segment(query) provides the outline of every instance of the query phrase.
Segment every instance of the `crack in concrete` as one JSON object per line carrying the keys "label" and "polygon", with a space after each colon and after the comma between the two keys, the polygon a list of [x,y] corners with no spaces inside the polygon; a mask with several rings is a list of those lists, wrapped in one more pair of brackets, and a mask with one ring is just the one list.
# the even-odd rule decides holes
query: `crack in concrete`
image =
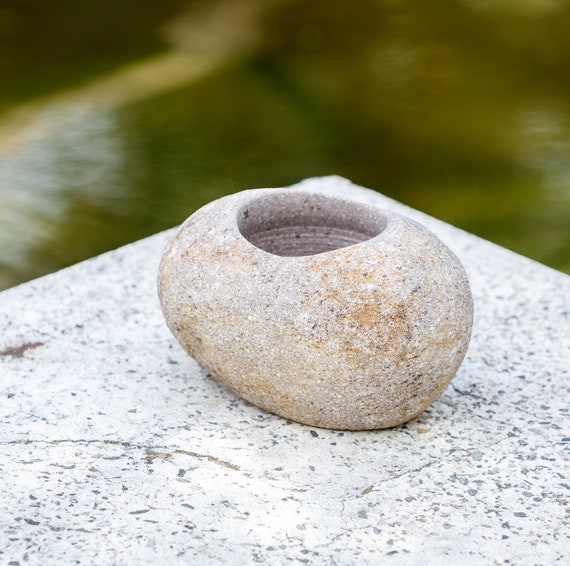
{"label": "crack in concrete", "polygon": [[190,451],[178,449],[173,451],[171,453],[185,455],[202,460],[204,459],[208,461],[233,470],[237,471],[241,471],[241,467],[228,461],[216,457],[208,454],[202,454]]}
{"label": "crack in concrete", "polygon": [[350,500],[360,499],[373,492],[378,491],[378,490],[374,488],[398,479],[407,475],[420,472],[430,467],[439,461],[438,459],[435,459],[419,467],[400,472],[385,479],[381,481],[374,485],[371,485],[366,488],[358,495],[351,497]]}
{"label": "crack in concrete", "polygon": [[[169,450],[167,446],[150,446],[135,444],[125,441],[118,440],[78,439],[58,439],[52,440],[24,439],[10,441],[0,442],[0,445],[7,446],[28,446],[36,444],[41,445],[80,445],[87,446],[97,444],[112,446],[120,446],[126,449],[132,449],[144,451],[146,453],[145,460],[149,465],[157,458],[166,459],[174,454],[189,456],[200,460],[204,460],[235,471],[242,471],[240,466],[226,460],[211,455],[180,449]],[[246,476],[250,477],[250,473],[245,473]]]}
{"label": "crack in concrete", "polygon": [[77,444],[82,445],[101,444],[122,446],[126,448],[133,448],[144,449],[144,446],[133,444],[127,441],[115,440],[106,440],[94,439],[90,440],[86,439],[56,439],[52,440],[36,439],[19,439],[21,440],[4,441],[0,443],[3,446],[15,446],[19,445],[26,446],[36,444],[58,445],[63,444],[68,444],[73,445]]}

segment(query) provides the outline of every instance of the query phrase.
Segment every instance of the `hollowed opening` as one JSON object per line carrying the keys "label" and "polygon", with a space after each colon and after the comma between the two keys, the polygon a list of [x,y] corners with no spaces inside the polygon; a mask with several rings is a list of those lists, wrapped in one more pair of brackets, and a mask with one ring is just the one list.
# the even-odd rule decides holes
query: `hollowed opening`
{"label": "hollowed opening", "polygon": [[375,237],[386,228],[387,219],[379,210],[372,207],[319,194],[280,191],[275,194],[267,194],[249,203],[238,212],[238,226],[243,236],[253,245],[272,254],[285,257],[314,255],[354,245]]}

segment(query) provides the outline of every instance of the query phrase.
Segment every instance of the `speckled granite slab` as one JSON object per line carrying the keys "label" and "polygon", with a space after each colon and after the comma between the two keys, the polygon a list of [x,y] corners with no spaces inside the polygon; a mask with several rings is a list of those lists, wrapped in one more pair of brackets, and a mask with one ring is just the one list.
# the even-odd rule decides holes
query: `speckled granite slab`
{"label": "speckled granite slab", "polygon": [[[408,215],[428,226],[457,253],[469,273],[475,301],[474,335],[464,364],[442,397],[417,419],[399,428],[374,432],[342,432],[312,429],[263,412],[237,398],[205,375],[177,344],[164,324],[154,287],[158,260],[172,231],[158,235],[0,294],[0,375],[1,461],[0,564],[29,564],[384,564],[393,565],[568,564],[570,555],[570,278],[339,178],[327,179],[328,190]],[[305,181],[306,186],[325,185],[321,178]]]}

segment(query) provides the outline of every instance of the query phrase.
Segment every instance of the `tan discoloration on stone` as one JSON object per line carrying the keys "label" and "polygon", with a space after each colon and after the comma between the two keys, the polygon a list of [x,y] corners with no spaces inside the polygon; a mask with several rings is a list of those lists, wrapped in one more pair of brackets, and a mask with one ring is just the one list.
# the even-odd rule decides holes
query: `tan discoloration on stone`
{"label": "tan discoloration on stone", "polygon": [[214,201],[193,215],[179,230],[164,253],[159,276],[159,293],[167,324],[185,349],[211,374],[235,393],[266,410],[314,426],[344,429],[389,428],[417,416],[445,389],[463,359],[469,341],[473,312],[468,282],[459,260],[432,234],[415,222],[385,211],[308,191],[284,189],[247,191]]}

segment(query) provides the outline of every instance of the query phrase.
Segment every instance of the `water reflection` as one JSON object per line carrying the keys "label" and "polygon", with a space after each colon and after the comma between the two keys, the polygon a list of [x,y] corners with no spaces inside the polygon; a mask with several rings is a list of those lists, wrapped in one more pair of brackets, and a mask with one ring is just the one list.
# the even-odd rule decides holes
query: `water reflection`
{"label": "water reflection", "polygon": [[127,167],[131,146],[127,145],[118,117],[118,109],[189,83],[214,70],[227,59],[214,55],[197,57],[190,54],[170,52],[160,56],[148,58],[75,89],[16,106],[5,112],[0,124],[0,203],[0,287],[7,287],[24,273],[26,278],[40,275],[122,244],[138,234],[130,222],[110,233],[110,228],[118,218],[132,218],[135,208],[128,203],[137,201],[137,193]]}
{"label": "water reflection", "polygon": [[[10,95],[0,119],[0,288],[33,277],[178,223],[199,206],[218,196],[248,187],[285,185],[310,175],[338,173],[570,273],[570,80],[570,38],[563,23],[570,15],[567,3],[466,0],[438,0],[428,6],[419,1],[362,2],[357,8],[344,2],[275,0],[240,0],[187,4],[174,15],[171,7],[137,41],[154,46],[155,53],[136,54],[101,73],[96,50],[84,53],[84,64],[67,70],[67,79],[54,88],[41,69],[30,97],[31,78],[10,74]],[[44,66],[58,67],[63,56],[59,51]],[[130,28],[118,27],[115,33],[128,35]],[[95,23],[84,20],[85,34]]]}
{"label": "water reflection", "polygon": [[537,107],[520,110],[520,127],[514,134],[513,144],[514,154],[518,150],[521,165],[539,173],[541,180],[542,191],[547,202],[560,205],[570,203],[570,124],[563,108],[556,108],[557,104],[553,103],[549,106]]}
{"label": "water reflection", "polygon": [[3,189],[0,213],[0,247],[3,251],[2,259],[8,263],[15,263],[25,255],[29,247],[36,241],[50,237],[58,222],[64,215],[70,199],[84,199],[100,205],[109,205],[114,198],[121,198],[127,189],[126,179],[122,178],[122,155],[124,150],[115,124],[111,116],[103,113],[92,113],[88,107],[53,107],[36,115],[33,127],[18,131],[18,141],[2,151],[2,167],[0,171],[0,185]]}

